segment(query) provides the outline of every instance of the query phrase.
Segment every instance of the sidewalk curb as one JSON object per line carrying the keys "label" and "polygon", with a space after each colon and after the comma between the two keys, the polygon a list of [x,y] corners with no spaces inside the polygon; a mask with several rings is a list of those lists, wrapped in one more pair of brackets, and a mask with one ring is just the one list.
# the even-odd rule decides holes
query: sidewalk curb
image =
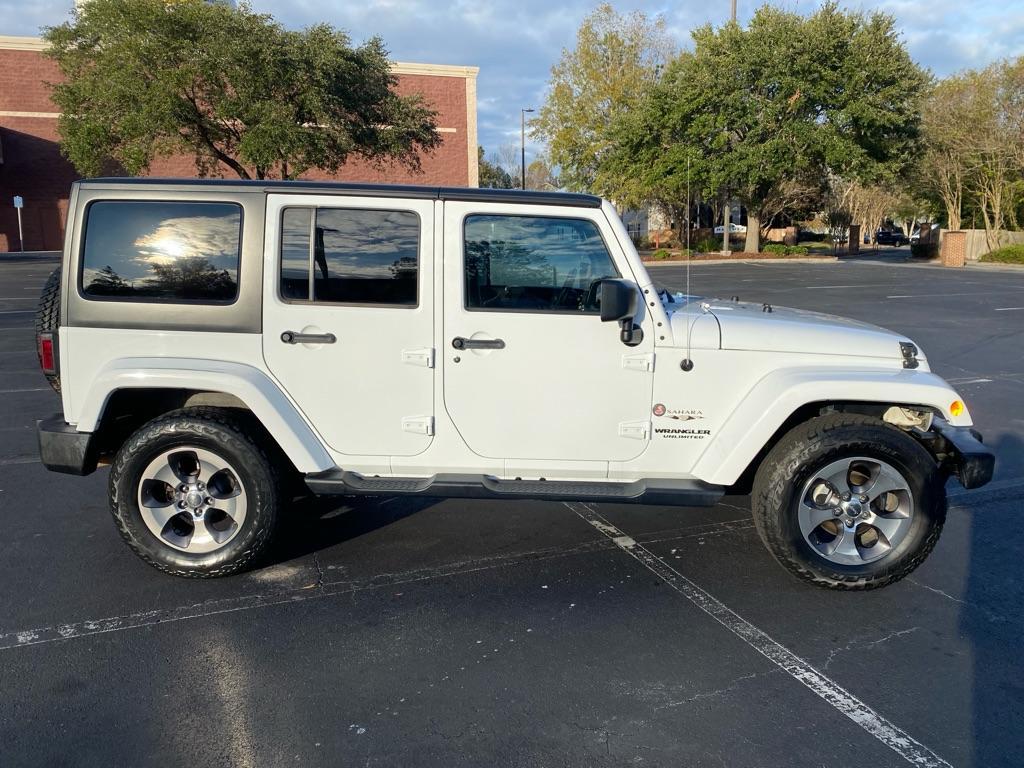
{"label": "sidewalk curb", "polygon": [[692,259],[688,261],[684,259],[651,261],[641,260],[645,267],[658,266],[683,266],[687,264],[694,265],[717,264],[760,264],[764,263],[773,264],[797,263],[826,264],[840,262],[839,257],[827,256],[819,258],[803,258],[799,257],[791,258],[740,259]]}
{"label": "sidewalk curb", "polygon": [[61,251],[31,251],[27,252],[4,252],[0,253],[0,264],[6,263],[27,262],[39,261],[44,262],[55,261],[59,261],[61,257]]}

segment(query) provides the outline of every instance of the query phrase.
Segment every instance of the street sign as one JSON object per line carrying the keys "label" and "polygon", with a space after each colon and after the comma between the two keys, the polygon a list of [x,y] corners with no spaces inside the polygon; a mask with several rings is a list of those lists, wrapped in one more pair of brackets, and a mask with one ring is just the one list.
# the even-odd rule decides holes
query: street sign
{"label": "street sign", "polygon": [[14,196],[14,206],[17,211],[18,225],[20,250],[24,253],[24,239],[22,225],[22,216],[21,212],[24,205],[23,196]]}

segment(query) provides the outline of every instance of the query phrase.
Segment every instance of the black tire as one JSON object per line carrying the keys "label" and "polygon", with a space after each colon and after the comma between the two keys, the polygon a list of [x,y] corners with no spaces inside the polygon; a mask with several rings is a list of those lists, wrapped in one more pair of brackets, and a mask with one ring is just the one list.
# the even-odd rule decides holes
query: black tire
{"label": "black tire", "polygon": [[[818,586],[840,590],[865,590],[885,586],[904,578],[925,560],[937,543],[946,518],[946,499],[943,478],[932,456],[910,436],[878,419],[860,415],[839,413],[816,418],[799,425],[784,436],[765,458],[756,474],[751,495],[753,518],[761,539],[778,562],[797,577]],[[828,559],[812,547],[801,532],[797,510],[802,490],[814,473],[833,461],[856,456],[875,458],[886,462],[903,475],[913,495],[914,510],[909,529],[900,543],[879,559],[859,565],[838,564]]]}
{"label": "black tire", "polygon": [[[231,575],[257,564],[269,546],[276,528],[281,482],[270,452],[260,443],[258,430],[246,426],[245,416],[234,415],[227,409],[197,407],[174,411],[150,421],[135,432],[121,447],[112,463],[109,482],[111,511],[120,533],[130,548],[141,558],[154,567],[172,575],[195,578],[210,578]],[[140,510],[138,489],[145,469],[153,459],[170,448],[188,445],[211,451],[227,460],[235,470],[247,498],[246,515],[236,534],[221,548],[205,554],[193,554],[171,546],[160,539],[145,524]]]}
{"label": "black tire", "polygon": [[[59,329],[60,322],[61,288],[61,267],[58,266],[50,275],[45,284],[38,303],[35,321],[35,330],[37,335],[41,333],[52,333],[56,335]],[[60,375],[47,375],[46,377],[50,384],[56,392],[60,393]]]}

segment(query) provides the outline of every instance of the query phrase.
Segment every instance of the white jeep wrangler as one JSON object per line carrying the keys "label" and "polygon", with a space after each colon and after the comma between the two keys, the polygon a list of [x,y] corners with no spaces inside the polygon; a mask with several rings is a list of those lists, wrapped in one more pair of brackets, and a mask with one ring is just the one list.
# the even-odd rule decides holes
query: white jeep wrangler
{"label": "white jeep wrangler", "polygon": [[111,510],[122,536],[141,558],[170,574],[205,577],[231,574],[258,561],[300,484],[317,494],[382,494],[712,505],[726,492],[750,492],[756,529],[773,555],[799,578],[832,588],[859,589],[891,584],[920,564],[937,542],[946,515],[945,480],[952,473],[969,489],[989,481],[995,461],[972,429],[967,407],[907,338],[866,324],[765,305],[671,295],[656,289],[610,203],[585,195],[303,182],[95,179],[73,185],[63,262],[44,290],[37,326],[40,363],[62,398],[63,412],[38,424],[41,460],[54,471],[85,475],[108,462]]}

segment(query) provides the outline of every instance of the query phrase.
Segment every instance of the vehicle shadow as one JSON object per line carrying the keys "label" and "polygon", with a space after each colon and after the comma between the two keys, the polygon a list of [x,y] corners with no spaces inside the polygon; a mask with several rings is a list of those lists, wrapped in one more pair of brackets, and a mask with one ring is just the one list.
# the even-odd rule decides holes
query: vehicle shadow
{"label": "vehicle shadow", "polygon": [[298,496],[287,506],[281,520],[273,551],[268,560],[269,564],[278,564],[318,552],[347,541],[355,539],[411,516],[438,503],[439,499],[419,497],[347,496]]}
{"label": "vehicle shadow", "polygon": [[[1024,538],[1015,535],[1021,508],[1018,491],[1008,490],[996,500],[971,509],[968,575],[959,621],[961,632],[970,639],[973,652],[973,765],[987,767],[1024,765],[1024,730],[1020,726],[1024,719],[1024,663],[1019,652],[1021,635],[1024,631],[1024,581],[1021,577],[1024,560]],[[991,444],[998,462],[1024,459],[1024,440],[1015,435],[1005,434]]]}

